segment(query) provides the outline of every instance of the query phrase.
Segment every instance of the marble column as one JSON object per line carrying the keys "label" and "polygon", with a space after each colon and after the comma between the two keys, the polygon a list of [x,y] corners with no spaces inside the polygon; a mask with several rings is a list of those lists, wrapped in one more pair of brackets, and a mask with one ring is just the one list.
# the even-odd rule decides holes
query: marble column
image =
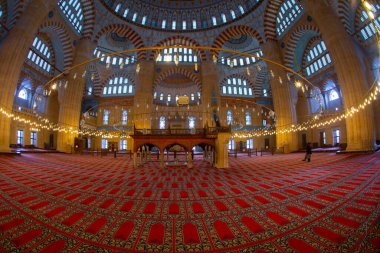
{"label": "marble column", "polygon": [[[353,39],[346,31],[343,25],[326,1],[304,0],[300,3],[304,6],[305,12],[313,18],[321,32],[323,39],[330,54],[336,71],[341,88],[345,110],[349,110],[353,106],[359,105],[363,100],[368,90],[369,86],[365,73],[364,67],[365,65],[361,56],[355,46]],[[347,151],[368,151],[374,149],[374,117],[372,107],[368,106],[363,110],[353,116],[346,119],[347,133]]]}
{"label": "marble column", "polygon": [[[288,81],[285,70],[281,67],[274,64],[268,63],[268,69],[272,71],[275,77],[271,77],[270,82],[272,93],[274,108],[276,115],[276,130],[280,130],[288,128],[293,124],[297,124],[297,116],[295,104],[297,102],[292,98],[291,85]],[[284,147],[284,152],[287,153],[298,150],[298,137],[296,133],[285,133],[276,135],[276,147]],[[278,42],[269,39],[263,46],[264,57],[277,63],[282,64]],[[281,77],[282,83],[280,81]]]}
{"label": "marble column", "polygon": [[[23,14],[16,24],[11,30],[1,45],[0,50],[0,107],[10,113],[13,106],[14,94],[21,71],[29,49],[33,42],[39,27],[47,16],[49,11],[56,5],[56,1],[44,0],[37,0],[29,2]],[[17,134],[15,133],[10,133],[11,120],[0,113],[0,152],[9,152],[10,134]]]}
{"label": "marble column", "polygon": [[[58,90],[59,110],[59,117],[58,121],[60,126],[75,130],[79,129],[80,118],[81,114],[81,108],[83,93],[85,85],[85,80],[82,76],[88,65],[84,65],[73,70],[67,77],[67,86]],[[82,38],[84,39],[79,40],[76,49],[76,55],[74,59],[74,66],[92,58],[92,53],[96,45],[89,39]],[[74,139],[78,135],[67,132],[59,132],[57,140],[57,150],[59,151],[68,153],[74,144]]]}

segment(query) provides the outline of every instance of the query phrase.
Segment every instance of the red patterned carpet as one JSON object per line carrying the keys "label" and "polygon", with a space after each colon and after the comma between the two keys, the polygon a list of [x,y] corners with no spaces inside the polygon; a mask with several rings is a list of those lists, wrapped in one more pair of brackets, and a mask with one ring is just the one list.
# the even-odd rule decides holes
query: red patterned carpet
{"label": "red patterned carpet", "polygon": [[195,169],[177,168],[158,169],[158,162],[148,164],[140,168],[133,168],[132,161],[126,158],[99,157],[85,157],[77,155],[47,154],[27,154],[15,157],[0,156],[0,252],[7,252],[308,252],[380,252],[380,154],[362,155],[338,155],[329,154],[313,154],[312,163],[302,162],[303,154],[280,155],[261,157],[230,159],[231,169],[214,169],[202,161],[195,161]]}

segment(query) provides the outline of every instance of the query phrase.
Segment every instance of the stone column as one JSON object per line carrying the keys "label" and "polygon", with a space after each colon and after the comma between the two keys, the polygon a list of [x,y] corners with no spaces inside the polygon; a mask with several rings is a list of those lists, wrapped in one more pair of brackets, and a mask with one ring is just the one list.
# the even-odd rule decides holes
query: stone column
{"label": "stone column", "polygon": [[[323,39],[330,54],[340,83],[345,110],[349,110],[352,106],[358,106],[363,100],[369,87],[365,74],[364,65],[362,58],[355,47],[353,39],[346,31],[344,27],[329,5],[325,1],[303,0],[302,4],[305,8],[305,12],[313,18],[321,32]],[[374,149],[374,117],[372,108],[370,106],[351,117],[346,119],[347,133],[347,151],[368,151]]]}
{"label": "stone column", "polygon": [[[68,128],[79,129],[79,124],[81,112],[81,107],[83,92],[85,85],[85,78],[82,78],[82,74],[86,69],[88,65],[84,65],[73,70],[67,77],[67,84],[66,88],[62,88],[59,91],[59,120],[58,118],[59,125]],[[76,46],[76,55],[74,61],[74,66],[90,59],[91,59],[91,55],[96,45],[89,39],[81,39]],[[57,142],[57,150],[63,152],[70,152],[70,147],[74,145],[74,139],[77,135],[67,132],[59,132]]]}
{"label": "stone column", "polygon": [[187,168],[191,168],[189,169],[193,168],[193,164],[191,152],[188,152],[187,155],[187,160],[188,164],[187,162]]}
{"label": "stone column", "polygon": [[154,63],[154,61],[139,61],[140,70],[136,78],[135,94],[134,99],[134,123],[136,128],[141,129],[145,128],[150,130],[151,126],[151,118],[150,120],[152,110],[153,92]]}
{"label": "stone column", "polygon": [[[36,0],[30,2],[25,11],[14,27],[11,30],[1,45],[0,50],[0,107],[8,112],[12,112],[14,94],[21,70],[30,47],[31,46],[40,25],[47,16],[48,12],[56,5],[56,1],[44,0]],[[0,152],[9,152],[10,136],[10,119],[0,114]]]}
{"label": "stone column", "polygon": [[[220,91],[219,84],[218,69],[216,65],[211,61],[205,61],[207,62],[202,62],[201,67],[201,76],[202,88],[201,97],[203,114],[202,125],[203,127],[208,122],[208,126],[215,126],[213,115],[213,113],[215,110],[217,114],[219,114],[218,109],[220,106]],[[221,120],[220,114],[218,115],[220,122]]]}
{"label": "stone column", "polygon": [[164,168],[165,167],[164,158],[164,152],[160,152],[159,156],[160,160],[160,168]]}
{"label": "stone column", "polygon": [[[274,77],[271,77],[270,81],[272,93],[274,108],[276,115],[276,129],[279,130],[286,128],[289,128],[293,124],[297,124],[297,117],[295,105],[295,101],[293,101],[291,90],[291,87],[288,81],[285,70],[281,67],[270,63],[268,63],[268,69],[273,71]],[[298,150],[298,138],[296,133],[285,133],[281,134],[276,134],[276,147],[284,147],[284,152],[287,153]],[[282,64],[278,42],[270,40],[264,44],[263,49],[264,57],[275,62]],[[282,79],[282,83],[280,82],[280,78]]]}

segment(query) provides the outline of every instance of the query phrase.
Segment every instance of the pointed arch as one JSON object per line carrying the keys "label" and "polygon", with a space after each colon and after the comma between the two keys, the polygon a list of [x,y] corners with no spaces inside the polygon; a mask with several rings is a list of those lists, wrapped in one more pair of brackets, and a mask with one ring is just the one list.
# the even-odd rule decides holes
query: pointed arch
{"label": "pointed arch", "polygon": [[153,91],[157,85],[168,77],[174,74],[181,74],[191,79],[198,87],[200,91],[202,89],[201,85],[201,81],[199,79],[197,75],[196,75],[192,72],[186,69],[182,68],[174,67],[165,72],[161,74],[154,80],[153,85]]}
{"label": "pointed arch", "polygon": [[56,57],[56,61],[59,58],[63,60],[63,66],[64,70],[65,70],[71,67],[73,62],[73,49],[70,36],[66,29],[65,25],[57,21],[46,21],[39,27],[38,32],[42,32],[46,33],[50,35]]}
{"label": "pointed arch", "polygon": [[[289,68],[293,68],[295,57],[295,49],[297,48],[300,41],[305,38],[305,35],[311,36],[311,37],[315,36],[319,36],[321,35],[319,29],[313,25],[308,24],[306,25],[301,25],[296,28],[291,35],[287,41],[286,44],[287,45],[284,57],[284,65]],[[303,54],[303,49],[302,52]]]}
{"label": "pointed arch", "polygon": [[[142,48],[144,47],[144,43],[140,35],[136,32],[126,25],[120,24],[112,24],[102,28],[96,35],[93,42],[97,43],[101,36],[105,34],[114,32],[116,33],[120,36],[127,37],[132,43],[136,49]],[[146,52],[144,51],[140,51],[142,52],[138,52],[138,59],[141,60],[146,59]]]}
{"label": "pointed arch", "polygon": [[83,0],[81,1],[82,5],[82,8],[84,17],[83,22],[83,26],[82,33],[84,37],[91,37],[93,33],[94,29],[95,21],[95,10],[94,1],[92,0]]}
{"label": "pointed arch", "polygon": [[272,0],[267,2],[269,3],[268,4],[265,11],[264,18],[264,31],[266,40],[276,40],[277,36],[276,31],[276,20],[280,7],[283,2],[283,0]]}
{"label": "pointed arch", "polygon": [[[169,37],[163,40],[156,44],[156,46],[171,46],[175,45],[192,46],[200,46],[200,44],[198,42],[191,38],[181,35],[174,35],[176,36]],[[206,61],[206,55],[204,51],[202,50],[200,50],[198,55],[201,59],[202,61]],[[151,60],[155,59],[157,55],[157,51],[151,53],[150,60]]]}
{"label": "pointed arch", "polygon": [[[257,39],[260,45],[264,43],[263,39],[259,32],[252,28],[253,27],[243,26],[234,26],[225,30],[221,33],[219,35],[215,40],[212,46],[213,47],[217,48],[221,48],[226,41],[230,40],[230,39],[239,35],[247,35],[253,37]],[[218,53],[215,54],[218,55]]]}

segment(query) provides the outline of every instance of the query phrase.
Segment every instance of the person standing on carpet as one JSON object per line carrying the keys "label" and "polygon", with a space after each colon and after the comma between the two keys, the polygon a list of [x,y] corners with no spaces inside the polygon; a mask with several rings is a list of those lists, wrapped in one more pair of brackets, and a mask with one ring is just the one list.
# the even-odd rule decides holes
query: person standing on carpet
{"label": "person standing on carpet", "polygon": [[305,158],[301,161],[306,161],[307,159],[309,163],[310,161],[312,152],[312,148],[311,143],[307,143],[306,150]]}

